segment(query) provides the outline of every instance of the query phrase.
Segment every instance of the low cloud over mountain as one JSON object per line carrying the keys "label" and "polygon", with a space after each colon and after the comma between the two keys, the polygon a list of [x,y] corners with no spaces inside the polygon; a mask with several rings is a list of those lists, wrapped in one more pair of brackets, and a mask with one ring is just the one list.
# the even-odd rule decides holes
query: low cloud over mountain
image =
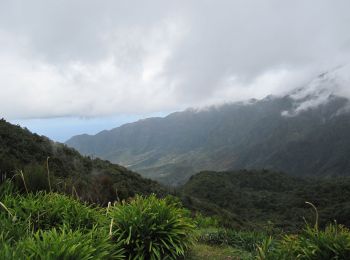
{"label": "low cloud over mountain", "polygon": [[320,72],[348,61],[350,50],[350,37],[348,31],[350,2],[345,0],[335,1],[292,1],[288,3],[272,0],[262,2],[250,0],[238,1],[177,1],[172,3],[156,0],[143,2],[131,1],[126,5],[124,1],[64,1],[55,2],[39,0],[31,1],[5,0],[0,2],[0,78],[1,86],[0,107],[2,115],[10,119],[21,118],[76,116],[88,117],[135,113],[139,112],[172,111],[191,106],[199,106],[252,98],[261,98],[271,93],[278,95],[304,84]]}

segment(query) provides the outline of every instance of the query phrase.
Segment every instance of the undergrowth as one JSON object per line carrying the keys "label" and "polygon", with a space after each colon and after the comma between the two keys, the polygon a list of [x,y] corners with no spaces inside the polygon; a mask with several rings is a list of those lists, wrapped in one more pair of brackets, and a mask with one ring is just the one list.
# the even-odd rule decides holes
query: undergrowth
{"label": "undergrowth", "polygon": [[110,209],[109,216],[114,220],[113,225],[113,238],[117,241],[121,241],[131,259],[176,259],[180,256],[184,256],[186,251],[192,243],[191,239],[194,227],[194,222],[188,216],[189,212],[178,205],[178,202],[167,199],[157,199],[155,195],[147,197],[138,196],[129,203],[124,202]]}
{"label": "undergrowth", "polygon": [[[307,224],[301,232],[292,234],[275,234],[273,238],[267,232],[227,229],[223,229],[215,217],[208,217],[198,214],[193,214],[188,210],[183,208],[179,200],[174,197],[158,198],[154,195],[148,196],[137,196],[129,200],[116,203],[109,203],[107,208],[86,204],[72,197],[52,192],[18,193],[9,180],[0,185],[0,259],[134,259],[154,260],[169,259],[198,259],[204,256],[226,256],[232,254],[232,258],[242,254],[240,259],[280,260],[309,259],[307,260],[350,259],[350,230],[344,226],[335,223],[330,224],[323,229],[319,229],[317,208],[312,204],[307,203],[315,209],[315,225]],[[200,250],[204,248],[207,252],[196,255],[195,250],[188,253],[190,248]]]}
{"label": "undergrowth", "polygon": [[285,235],[279,240],[275,240],[270,237],[264,240],[257,248],[257,259],[264,260],[287,259],[324,260],[341,260],[339,259],[345,260],[350,259],[350,230],[342,225],[340,225],[335,222],[328,225],[322,230],[319,229],[318,222],[318,212],[315,206],[312,203],[306,202],[314,208],[315,212],[315,222],[314,227],[307,223],[305,227],[300,234],[294,235]]}
{"label": "undergrowth", "polygon": [[193,240],[194,221],[189,217],[190,213],[182,207],[176,199],[159,199],[154,195],[147,197],[138,196],[126,202],[117,203],[106,208],[86,204],[69,196],[51,192],[42,192],[23,194],[17,193],[9,181],[0,186],[0,259],[150,259],[175,259],[184,255]]}

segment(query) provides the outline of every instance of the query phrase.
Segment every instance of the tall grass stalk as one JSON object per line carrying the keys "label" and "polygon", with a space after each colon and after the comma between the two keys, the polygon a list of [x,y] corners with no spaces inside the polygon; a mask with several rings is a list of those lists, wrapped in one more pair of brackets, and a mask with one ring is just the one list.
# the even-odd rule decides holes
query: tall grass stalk
{"label": "tall grass stalk", "polygon": [[318,230],[318,226],[319,218],[318,211],[316,207],[313,203],[309,202],[306,201],[305,203],[309,205],[314,209],[315,213],[315,222],[314,227],[317,232]]}
{"label": "tall grass stalk", "polygon": [[48,180],[49,188],[50,192],[52,192],[51,183],[50,177],[49,162],[49,158],[50,158],[48,155],[46,163],[47,168]]}
{"label": "tall grass stalk", "polygon": [[[74,185],[73,184],[72,189],[72,197],[75,197],[73,195],[75,195],[78,200],[80,199],[80,198]],[[74,191],[74,194],[73,193]]]}
{"label": "tall grass stalk", "polygon": [[112,237],[113,233],[112,232],[114,219],[112,217],[109,230],[109,236]]}
{"label": "tall grass stalk", "polygon": [[111,206],[111,202],[109,200],[106,211],[106,215],[108,215],[109,210]]}
{"label": "tall grass stalk", "polygon": [[13,215],[7,207],[1,202],[0,203],[0,204],[8,213],[12,218],[13,216]]}
{"label": "tall grass stalk", "polygon": [[20,170],[20,175],[24,184],[25,189],[27,194],[29,194],[29,192],[25,181],[24,174],[22,170]]}

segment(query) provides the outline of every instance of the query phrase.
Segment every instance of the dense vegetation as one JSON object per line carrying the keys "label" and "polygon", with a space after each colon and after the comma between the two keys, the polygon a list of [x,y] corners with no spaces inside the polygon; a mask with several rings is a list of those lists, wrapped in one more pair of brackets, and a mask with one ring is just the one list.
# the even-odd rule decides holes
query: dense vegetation
{"label": "dense vegetation", "polygon": [[319,224],[323,227],[336,219],[339,223],[350,227],[350,178],[309,179],[292,177],[282,173],[277,173],[265,170],[259,171],[249,171],[244,170],[231,172],[202,172],[191,177],[189,181],[180,189],[186,207],[208,214],[221,216],[223,225],[259,230],[291,231],[296,232],[304,226],[304,219],[311,221],[310,209],[304,202],[309,201],[315,204],[320,214]]}
{"label": "dense vegetation", "polygon": [[68,145],[74,147],[84,154],[97,156],[127,166],[146,176],[167,184],[175,185],[182,184],[192,175],[203,170],[213,170],[217,171],[241,169],[268,169],[276,171],[282,171],[295,176],[345,176],[350,174],[350,115],[349,110],[343,109],[350,104],[347,99],[334,96],[330,96],[328,101],[321,105],[312,109],[306,110],[292,116],[282,116],[283,111],[291,111],[299,103],[289,96],[284,97],[268,97],[260,101],[254,100],[247,103],[236,103],[200,110],[188,110],[171,114],[163,118],[152,118],[125,125],[108,131],[104,131],[94,136],[83,135],[74,137],[67,141]]}
{"label": "dense vegetation", "polygon": [[50,192],[42,192],[23,194],[16,192],[11,182],[7,180],[0,187],[0,259],[7,259],[148,259],[152,260],[169,259],[176,259],[180,256],[184,256],[192,241],[194,227],[194,221],[188,217],[188,211],[182,208],[177,200],[167,198],[158,199],[153,195],[149,197],[138,197],[128,202],[109,204],[107,208],[101,208],[97,206],[88,205],[68,196]]}
{"label": "dense vegetation", "polygon": [[[121,200],[131,197],[137,194],[149,194],[154,193],[161,194],[165,193],[164,189],[156,182],[143,178],[138,174],[118,165],[109,163],[108,161],[81,156],[76,150],[69,148],[65,145],[54,142],[45,137],[33,134],[29,131],[18,126],[11,125],[2,119],[0,122],[0,182],[6,178],[8,179],[14,176],[17,184],[23,190],[33,191],[40,190],[55,190],[70,194],[73,194],[84,200],[101,204],[106,204],[110,201]],[[23,186],[25,179],[26,187]],[[48,174],[50,178],[48,182]]]}
{"label": "dense vegetation", "polygon": [[[350,182],[349,178],[303,179],[269,171],[203,172],[191,177],[187,184],[173,191],[179,198],[169,196],[160,198],[167,193],[160,185],[122,167],[97,159],[82,156],[74,150],[31,133],[17,126],[13,126],[2,120],[0,124],[0,168],[1,172],[0,193],[0,259],[168,259],[229,259],[233,257],[240,259],[348,259],[350,250],[349,213]],[[304,202],[312,201],[318,208],[316,221],[311,207]],[[303,218],[309,223],[315,223],[305,225]]]}
{"label": "dense vegetation", "polygon": [[296,259],[315,260],[332,260],[330,259],[347,260],[350,256],[350,229],[336,223],[332,223],[327,225],[323,230],[316,225],[314,227],[307,223],[300,233],[284,235],[283,233],[271,235],[265,232],[256,233],[258,232],[227,230],[217,229],[202,230],[199,239],[200,250],[204,251],[199,254],[195,254],[189,259],[215,259],[219,260],[230,259],[247,259],[270,260],[292,260]]}
{"label": "dense vegetation", "polygon": [[223,259],[258,259],[262,260],[291,259],[327,260],[332,259],[350,259],[350,231],[345,227],[337,223],[327,224],[325,228],[319,226],[318,212],[315,206],[310,204],[316,213],[310,212],[315,217],[314,224],[305,224],[301,230],[291,233],[265,229],[257,231],[249,230],[239,230],[235,228],[224,228],[216,218],[206,217],[199,214],[192,217],[189,211],[183,208],[177,198],[171,197],[160,199],[153,195],[146,197],[139,196],[120,203],[110,203],[105,208],[81,202],[70,196],[49,192],[19,193],[8,179],[0,187],[0,259],[146,259]]}

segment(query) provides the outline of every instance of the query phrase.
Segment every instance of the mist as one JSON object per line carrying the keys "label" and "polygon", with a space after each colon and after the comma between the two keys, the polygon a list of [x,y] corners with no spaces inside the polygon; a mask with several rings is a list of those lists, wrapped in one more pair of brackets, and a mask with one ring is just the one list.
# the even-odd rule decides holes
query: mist
{"label": "mist", "polygon": [[[262,98],[270,94],[282,95],[308,84],[319,74],[340,65],[347,64],[350,51],[350,37],[348,31],[350,1],[295,1],[282,3],[276,0],[260,1],[177,1],[171,4],[160,1],[149,1],[142,3],[135,1],[61,1],[5,1],[0,2],[0,78],[1,86],[0,107],[3,117],[13,120],[22,119],[72,117],[97,118],[141,114],[150,114],[255,98]],[[337,88],[333,89],[337,94],[349,97],[348,77],[336,78]]]}

